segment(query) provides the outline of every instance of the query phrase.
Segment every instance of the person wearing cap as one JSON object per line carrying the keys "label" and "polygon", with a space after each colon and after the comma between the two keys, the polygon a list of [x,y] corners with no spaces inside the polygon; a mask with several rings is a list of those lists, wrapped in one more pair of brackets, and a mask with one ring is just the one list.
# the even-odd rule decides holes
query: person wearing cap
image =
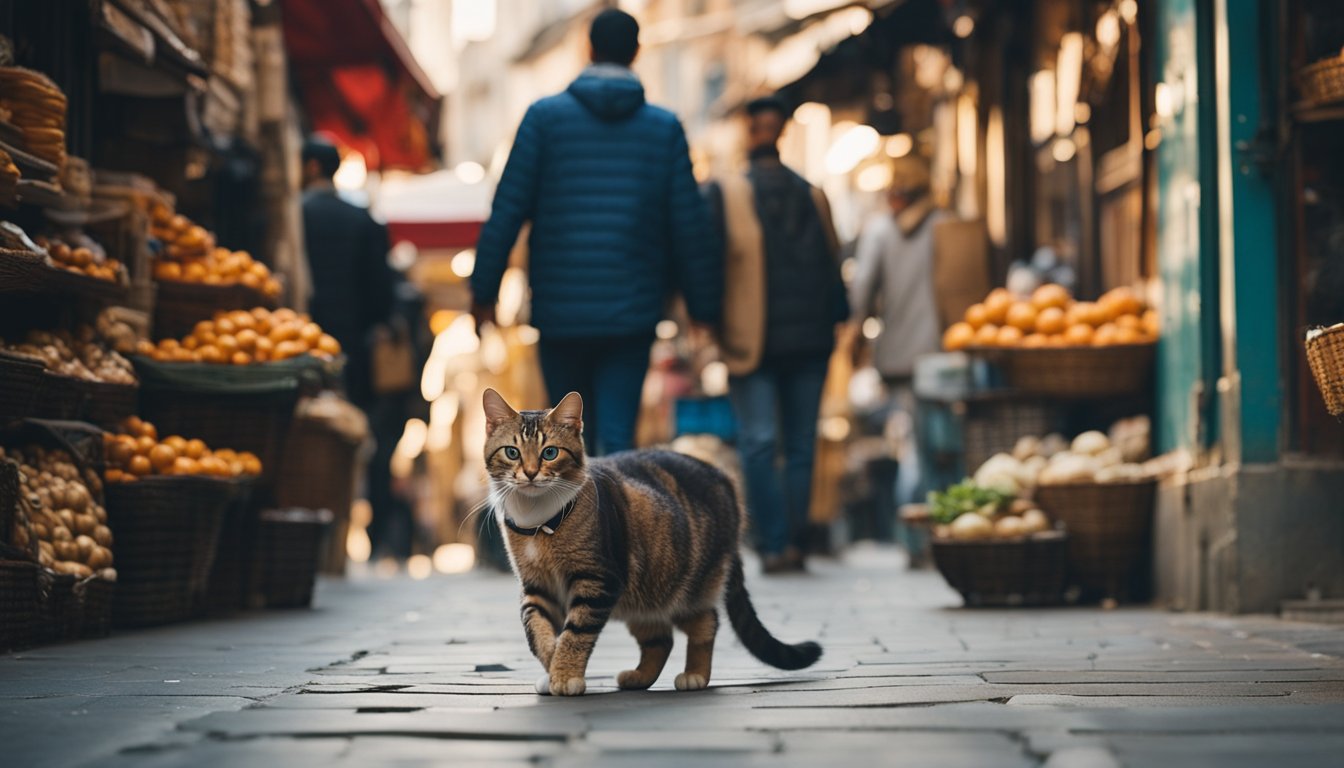
{"label": "person wearing cap", "polygon": [[661,320],[669,293],[680,290],[693,322],[710,327],[719,321],[723,273],[716,254],[708,246],[704,205],[697,189],[683,127],[673,113],[649,104],[638,77],[629,69],[639,49],[637,20],[618,9],[605,9],[594,18],[589,33],[592,63],[563,92],[532,103],[522,120],[494,198],[491,214],[479,237],[471,288],[477,328],[493,323],[501,279],[523,223],[530,222],[528,270],[531,290],[531,324],[540,331],[539,358],[551,403],[576,390],[584,397],[587,449],[597,455],[634,448],[636,422],[656,324]]}
{"label": "person wearing cap", "polygon": [[[887,193],[887,210],[875,214],[865,224],[858,239],[855,252],[856,269],[849,290],[855,325],[875,316],[881,320],[881,330],[873,342],[872,363],[883,378],[895,406],[910,415],[914,407],[912,381],[917,358],[941,350],[941,329],[934,285],[934,232],[940,222],[950,217],[947,212],[937,209],[930,195],[930,172],[926,160],[911,153],[892,162],[893,179]],[[918,467],[912,442],[908,440],[902,452],[897,502],[904,503],[918,499]],[[856,357],[862,347],[855,345]]]}
{"label": "person wearing cap", "polygon": [[791,112],[777,97],[763,97],[746,105],[749,166],[745,174],[727,176],[705,185],[713,231],[724,254],[725,289],[720,348],[730,373],[730,395],[738,423],[738,447],[743,461],[749,514],[766,573],[803,570],[819,409],[837,328],[849,315],[838,263],[838,243],[825,195],[781,162],[778,144]]}

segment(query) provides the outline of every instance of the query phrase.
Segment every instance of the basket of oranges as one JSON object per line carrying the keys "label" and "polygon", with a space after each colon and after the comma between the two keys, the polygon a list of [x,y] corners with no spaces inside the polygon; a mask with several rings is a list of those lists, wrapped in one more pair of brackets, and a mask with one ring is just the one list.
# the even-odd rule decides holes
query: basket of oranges
{"label": "basket of oranges", "polygon": [[263,465],[262,484],[272,480],[301,390],[320,385],[338,375],[342,364],[340,345],[307,317],[288,309],[270,310],[259,308],[248,311],[218,312],[212,320],[200,321],[189,335],[179,340],[170,338],[141,344],[134,362],[142,380],[142,412],[167,431],[192,433],[213,444],[226,445],[255,454]]}
{"label": "basket of oranges", "polygon": [[104,434],[105,484],[110,525],[116,531],[118,550],[118,587],[113,604],[113,622],[119,626],[147,626],[183,620],[196,614],[201,607],[227,507],[262,470],[259,458],[247,452],[208,447],[203,441],[174,435],[162,437],[154,424],[132,416],[121,423],[117,433]]}
{"label": "basket of oranges", "polygon": [[1132,289],[1121,287],[1108,292],[1095,302],[1077,301],[1061,286],[1049,283],[1036,289],[1030,297],[1020,298],[1001,288],[968,309],[962,322],[953,325],[944,333],[944,347],[950,351],[962,350],[997,361],[1009,386],[1027,394],[1078,398],[1129,395],[1145,392],[1151,384],[1156,344],[1160,331],[1158,316]]}

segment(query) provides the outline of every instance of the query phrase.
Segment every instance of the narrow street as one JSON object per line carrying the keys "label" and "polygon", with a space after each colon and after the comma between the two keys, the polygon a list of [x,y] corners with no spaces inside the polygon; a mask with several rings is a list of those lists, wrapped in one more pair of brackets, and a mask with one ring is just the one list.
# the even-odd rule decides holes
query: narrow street
{"label": "narrow street", "polygon": [[858,549],[841,562],[819,562],[808,576],[748,580],[765,623],[788,641],[818,637],[826,650],[818,667],[794,674],[768,669],[749,658],[728,631],[720,634],[713,682],[706,693],[672,691],[680,649],[652,692],[616,692],[613,675],[634,662],[636,647],[619,624],[607,628],[589,671],[589,696],[567,700],[538,697],[532,688],[539,672],[518,626],[513,577],[486,572],[421,581],[364,579],[322,583],[313,611],[273,612],[114,636],[109,640],[36,649],[0,659],[0,737],[7,765],[25,766],[408,765],[837,765],[947,766],[1180,766],[1337,765],[1344,741],[1344,630],[1264,618],[1165,613],[1148,609],[965,611],[935,572],[907,572],[892,550]]}

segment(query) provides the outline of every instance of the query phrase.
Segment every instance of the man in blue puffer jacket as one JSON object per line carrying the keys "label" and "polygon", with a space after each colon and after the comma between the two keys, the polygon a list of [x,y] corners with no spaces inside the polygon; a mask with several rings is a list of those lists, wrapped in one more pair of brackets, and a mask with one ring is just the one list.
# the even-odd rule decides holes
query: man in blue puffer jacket
{"label": "man in blue puffer jacket", "polygon": [[477,327],[493,322],[500,281],[523,222],[530,221],[529,254],[532,323],[540,332],[540,361],[552,404],[572,390],[585,399],[586,434],[590,452],[600,455],[634,447],[635,424],[653,335],[671,291],[680,289],[693,322],[716,326],[722,308],[722,259],[707,241],[707,214],[692,174],[687,142],[681,125],[672,113],[646,103],[641,83],[629,67],[638,49],[638,23],[629,14],[610,8],[597,15],[590,29],[593,62],[564,92],[533,103],[525,114],[494,198],[492,213],[480,236],[471,287]]}

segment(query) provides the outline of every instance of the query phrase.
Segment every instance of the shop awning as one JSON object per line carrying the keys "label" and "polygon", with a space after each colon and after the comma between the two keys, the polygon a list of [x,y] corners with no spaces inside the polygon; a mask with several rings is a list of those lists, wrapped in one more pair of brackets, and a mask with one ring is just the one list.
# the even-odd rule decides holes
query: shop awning
{"label": "shop awning", "polygon": [[943,5],[939,0],[906,0],[898,4],[885,5],[875,11],[872,23],[863,32],[843,40],[819,56],[815,65],[804,75],[779,89],[780,94],[796,103],[815,101],[831,104],[862,101],[869,96],[869,78],[872,73],[892,73],[896,57],[902,47],[919,43],[942,44],[949,40]]}
{"label": "shop awning", "polygon": [[490,212],[493,185],[485,182],[467,184],[460,181],[452,171],[445,170],[429,174],[385,179],[379,190],[379,198],[375,205],[375,213],[387,222],[392,243],[409,242],[421,250],[442,249],[458,249],[474,247],[482,226]]}
{"label": "shop awning", "polygon": [[441,98],[424,71],[419,67],[406,43],[384,13],[379,0],[282,0],[284,35],[292,78],[312,128],[329,134],[362,154],[369,169],[422,171],[431,166],[434,157]]}

